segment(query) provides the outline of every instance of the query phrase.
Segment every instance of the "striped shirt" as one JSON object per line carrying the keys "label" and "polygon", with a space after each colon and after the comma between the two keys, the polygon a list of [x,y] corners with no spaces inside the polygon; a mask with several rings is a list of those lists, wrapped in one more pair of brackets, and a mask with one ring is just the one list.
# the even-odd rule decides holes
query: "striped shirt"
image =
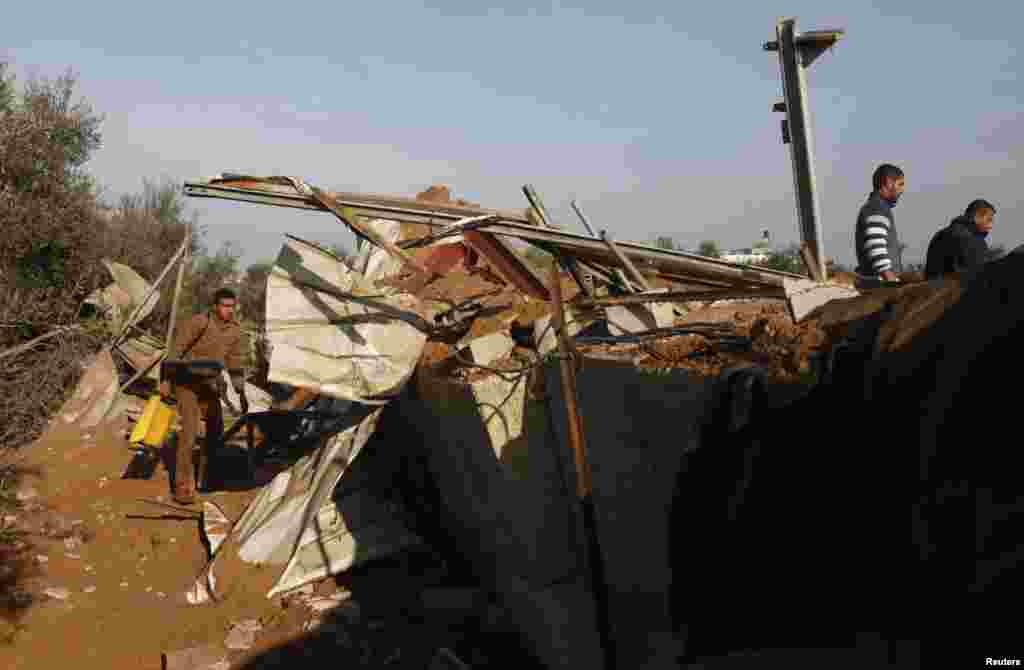
{"label": "striped shirt", "polygon": [[858,262],[857,273],[866,276],[877,276],[886,271],[899,272],[901,268],[898,236],[890,204],[881,198],[875,191],[860,209],[857,219],[855,233],[855,245]]}

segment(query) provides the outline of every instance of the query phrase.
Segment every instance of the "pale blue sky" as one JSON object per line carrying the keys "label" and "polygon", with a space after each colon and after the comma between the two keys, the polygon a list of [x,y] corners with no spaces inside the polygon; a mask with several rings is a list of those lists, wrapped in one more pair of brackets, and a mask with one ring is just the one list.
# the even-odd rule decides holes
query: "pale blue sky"
{"label": "pale blue sky", "polygon": [[[433,183],[447,183],[456,195],[496,208],[523,208],[522,183],[533,183],[562,222],[577,227],[566,205],[575,196],[597,226],[620,238],[647,241],[666,234],[691,247],[712,238],[726,247],[749,246],[766,227],[780,243],[798,239],[788,149],[779,140],[779,119],[770,106],[781,97],[777,57],[762,50],[780,16],[797,16],[799,29],[845,28],[847,38],[812,66],[809,79],[826,254],[852,262],[852,227],[857,208],[870,189],[870,174],[877,162],[896,162],[907,170],[907,191],[895,213],[911,262],[922,256],[929,236],[976,197],[991,199],[998,208],[993,243],[1024,244],[1020,225],[1023,85],[1016,76],[1023,61],[1014,45],[1024,13],[1019,3],[851,2],[605,2],[484,2],[272,3],[199,3],[182,0],[164,3],[17,3],[5,9],[0,29],[0,60],[11,61],[18,76],[55,76],[69,65],[79,72],[81,92],[105,118],[104,145],[89,167],[111,194],[137,190],[143,177],[193,178],[228,171],[297,175],[327,188],[412,195]],[[247,262],[275,257],[286,232],[325,241],[351,239],[329,215],[196,199],[213,248],[225,239],[240,242]]]}

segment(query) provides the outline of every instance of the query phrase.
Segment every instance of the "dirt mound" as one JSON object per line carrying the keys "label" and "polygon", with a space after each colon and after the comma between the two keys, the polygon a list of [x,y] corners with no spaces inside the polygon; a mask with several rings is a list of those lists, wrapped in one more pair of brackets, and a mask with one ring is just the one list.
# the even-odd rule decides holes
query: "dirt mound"
{"label": "dirt mound", "polygon": [[743,321],[738,324],[737,331],[750,337],[753,351],[766,356],[775,366],[793,374],[807,373],[811,368],[811,356],[824,348],[829,338],[816,321],[810,321],[794,324],[787,315],[769,312],[760,316],[747,327]]}
{"label": "dirt mound", "polygon": [[694,354],[707,353],[716,353],[718,348],[713,340],[698,334],[690,334],[657,341],[651,343],[648,350],[653,357],[670,363],[683,363],[690,359]]}

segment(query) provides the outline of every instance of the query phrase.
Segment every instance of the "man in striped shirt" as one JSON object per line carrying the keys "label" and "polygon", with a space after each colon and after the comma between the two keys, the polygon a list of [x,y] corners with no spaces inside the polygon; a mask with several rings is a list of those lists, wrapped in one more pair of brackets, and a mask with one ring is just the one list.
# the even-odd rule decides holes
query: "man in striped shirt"
{"label": "man in striped shirt", "polygon": [[873,174],[873,191],[858,213],[855,232],[855,244],[858,262],[857,272],[866,282],[899,282],[898,273],[901,269],[899,242],[893,216],[891,211],[904,191],[904,173],[898,166],[882,163]]}

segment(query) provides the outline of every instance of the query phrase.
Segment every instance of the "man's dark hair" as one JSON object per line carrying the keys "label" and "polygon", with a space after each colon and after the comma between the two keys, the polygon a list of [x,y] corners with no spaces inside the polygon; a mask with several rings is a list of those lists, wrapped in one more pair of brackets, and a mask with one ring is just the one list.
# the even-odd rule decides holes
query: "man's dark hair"
{"label": "man's dark hair", "polygon": [[904,177],[904,173],[902,169],[892,164],[881,164],[875,170],[872,177],[872,183],[874,191],[879,191],[886,179],[896,179]]}
{"label": "man's dark hair", "polygon": [[965,211],[965,216],[972,217],[978,212],[982,210],[991,210],[993,214],[997,211],[993,204],[986,200],[982,199],[976,199],[969,204]]}
{"label": "man's dark hair", "polygon": [[222,300],[232,300],[237,302],[237,296],[234,290],[226,287],[217,290],[213,297],[213,301],[214,305],[218,304]]}

